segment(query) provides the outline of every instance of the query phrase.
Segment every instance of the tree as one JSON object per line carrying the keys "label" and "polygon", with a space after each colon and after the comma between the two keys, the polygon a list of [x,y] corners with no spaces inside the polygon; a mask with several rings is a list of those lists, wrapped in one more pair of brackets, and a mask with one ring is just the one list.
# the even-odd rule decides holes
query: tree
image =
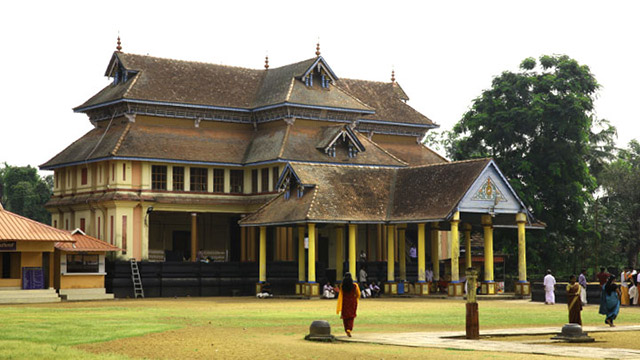
{"label": "tree", "polygon": [[50,224],[51,218],[49,212],[45,209],[44,204],[51,198],[53,187],[53,179],[51,175],[44,177],[39,176],[36,169],[30,166],[22,167],[11,166],[5,163],[4,168],[0,168],[0,201],[7,210],[46,224]]}
{"label": "tree", "polygon": [[603,234],[606,240],[605,248],[614,249],[625,253],[627,263],[623,265],[631,265],[635,268],[640,250],[640,143],[636,140],[632,140],[626,149],[620,149],[616,160],[605,166],[601,178],[607,214],[605,218],[607,227],[603,229]]}
{"label": "tree", "polygon": [[[521,63],[519,72],[505,72],[493,79],[491,89],[485,90],[473,103],[471,108],[455,126],[449,136],[447,150],[450,157],[457,159],[492,157],[509,180],[514,189],[538,218],[548,224],[544,237],[537,233],[535,241],[529,242],[532,257],[541,259],[547,263],[537,265],[543,267],[551,266],[567,268],[566,258],[562,259],[559,253],[576,255],[583,250],[585,230],[581,224],[584,220],[585,208],[592,200],[592,194],[597,186],[589,166],[602,166],[607,147],[613,143],[614,128],[605,121],[596,119],[593,114],[593,103],[599,85],[587,66],[581,64],[565,55],[540,57],[539,62],[532,58],[527,58]],[[575,268],[579,264],[573,263],[568,266]]]}

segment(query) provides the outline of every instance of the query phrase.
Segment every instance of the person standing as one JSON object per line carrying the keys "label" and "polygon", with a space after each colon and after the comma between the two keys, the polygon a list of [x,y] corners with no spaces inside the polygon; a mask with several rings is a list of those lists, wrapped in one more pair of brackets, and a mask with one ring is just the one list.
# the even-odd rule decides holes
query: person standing
{"label": "person standing", "polygon": [[566,288],[567,294],[567,301],[569,313],[569,323],[574,323],[582,325],[581,316],[582,307],[581,298],[582,286],[578,283],[576,283],[576,275],[571,275],[569,279],[569,283]]}
{"label": "person standing", "polygon": [[586,269],[582,268],[580,275],[578,277],[578,282],[581,287],[582,287],[580,293],[580,297],[582,305],[586,305],[587,303],[587,286],[586,273]]}
{"label": "person standing", "polygon": [[629,267],[625,267],[624,271],[621,272],[620,281],[621,281],[620,288],[621,295],[620,300],[621,305],[629,305],[629,301],[628,282],[627,282],[629,277],[631,276],[631,272]]}
{"label": "person standing", "polygon": [[556,281],[552,274],[550,269],[548,269],[547,274],[544,278],[545,298],[545,304],[551,305],[555,304],[555,292],[554,292]]}
{"label": "person standing", "polygon": [[605,323],[612,327],[614,326],[613,322],[616,318],[619,312],[620,306],[620,300],[621,292],[617,284],[615,284],[615,275],[610,275],[610,276],[605,284],[602,288],[600,306],[599,313],[606,316]]}
{"label": "person standing", "polygon": [[433,271],[431,267],[431,266],[426,270],[425,275],[426,282],[430,283],[433,282],[434,278],[433,280],[434,275]]}
{"label": "person standing", "polygon": [[600,284],[600,289],[606,283],[608,279],[611,274],[608,273],[604,267],[600,267],[600,272],[596,274],[596,277]]}
{"label": "person standing", "polygon": [[635,276],[634,276],[630,278],[629,288],[630,306],[634,306],[638,305],[638,296],[639,294],[636,282],[635,281]]}
{"label": "person standing", "polygon": [[368,275],[364,266],[360,268],[359,274],[359,278],[358,280],[363,287],[366,286],[367,282],[367,279]]}
{"label": "person standing", "polygon": [[415,244],[412,244],[409,251],[410,262],[412,263],[416,263],[417,261],[417,250]]}
{"label": "person standing", "polygon": [[357,311],[358,301],[360,297],[360,290],[357,283],[354,284],[351,273],[347,272],[344,276],[338,296],[337,309],[336,313],[341,315],[341,320],[342,318],[345,331],[348,337],[351,337],[351,333],[353,329],[354,321]]}

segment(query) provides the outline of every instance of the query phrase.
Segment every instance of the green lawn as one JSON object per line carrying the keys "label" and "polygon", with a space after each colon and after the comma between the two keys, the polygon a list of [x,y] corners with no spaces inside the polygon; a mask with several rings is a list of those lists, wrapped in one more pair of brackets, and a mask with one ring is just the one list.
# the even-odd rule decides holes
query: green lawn
{"label": "green lawn", "polygon": [[[240,298],[184,298],[179,299],[118,300],[109,302],[69,303],[38,305],[0,305],[0,359],[44,358],[65,359],[76,358],[97,359],[126,358],[127,352],[123,350],[118,354],[94,354],[83,351],[81,344],[99,344],[117,340],[164,332],[180,335],[172,330],[181,331],[196,328],[198,332],[217,331],[215,337],[220,338],[224,333],[235,334],[239,341],[248,340],[259,343],[263,333],[273,337],[270,341],[285,339],[282,346],[297,343],[308,331],[309,324],[314,320],[325,319],[330,321],[334,333],[341,334],[341,321],[335,313],[335,300],[299,300]],[[361,301],[354,332],[391,332],[464,330],[465,306],[463,301],[400,298],[402,299],[366,299]],[[500,328],[550,326],[560,326],[567,322],[566,305],[546,306],[542,304],[522,301],[481,301],[479,307],[481,328]],[[598,306],[587,306],[583,312],[583,325],[603,325],[603,317],[597,314]],[[640,323],[640,308],[623,308],[617,324]]]}

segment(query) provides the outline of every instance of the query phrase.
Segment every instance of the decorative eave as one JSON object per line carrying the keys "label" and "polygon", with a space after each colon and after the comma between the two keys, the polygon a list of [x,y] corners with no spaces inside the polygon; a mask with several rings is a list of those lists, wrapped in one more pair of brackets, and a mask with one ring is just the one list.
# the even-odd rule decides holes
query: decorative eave
{"label": "decorative eave", "polygon": [[319,71],[321,70],[325,70],[330,79],[333,83],[338,79],[337,75],[336,75],[321,55],[316,60],[300,77],[302,79],[306,78],[314,69],[315,68]]}
{"label": "decorative eave", "polygon": [[320,149],[326,153],[336,142],[340,137],[349,139],[350,143],[354,145],[358,152],[362,152],[366,150],[363,144],[359,140],[353,131],[349,126],[343,126],[338,129],[336,129],[336,133],[330,138],[328,142],[318,145],[317,148]]}

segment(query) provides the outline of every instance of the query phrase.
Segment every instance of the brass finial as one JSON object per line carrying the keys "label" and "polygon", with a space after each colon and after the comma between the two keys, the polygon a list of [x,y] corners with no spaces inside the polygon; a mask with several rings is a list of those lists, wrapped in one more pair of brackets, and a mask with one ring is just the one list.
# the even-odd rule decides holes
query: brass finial
{"label": "brass finial", "polygon": [[118,35],[117,41],[117,45],[116,50],[119,52],[121,52],[122,49],[120,36]]}
{"label": "brass finial", "polygon": [[321,53],[320,52],[320,46],[319,39],[316,47],[316,51],[315,53],[317,57],[319,57]]}
{"label": "brass finial", "polygon": [[392,70],[391,76],[391,80],[392,84],[395,84],[395,70]]}
{"label": "brass finial", "polygon": [[265,64],[264,66],[267,71],[269,67],[269,61],[268,54],[265,58]]}

